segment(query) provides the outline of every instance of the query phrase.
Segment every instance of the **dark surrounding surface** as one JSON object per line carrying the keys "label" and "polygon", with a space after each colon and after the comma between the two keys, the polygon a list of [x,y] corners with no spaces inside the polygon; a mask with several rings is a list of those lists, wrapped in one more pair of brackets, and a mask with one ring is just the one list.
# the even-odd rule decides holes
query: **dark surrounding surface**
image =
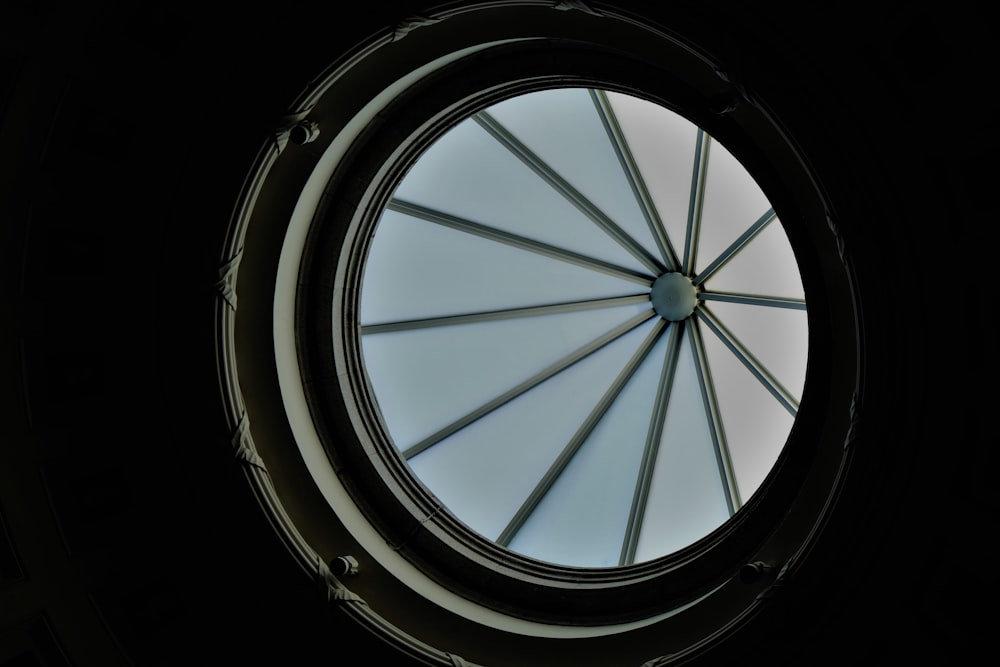
{"label": "dark surrounding surface", "polygon": [[[339,13],[328,4],[244,3],[236,13],[195,4],[86,2],[64,7],[28,2],[4,2],[0,16],[0,258],[2,299],[0,365],[0,667],[229,664],[355,664],[345,653],[360,648],[364,664],[403,664],[362,630],[331,613],[274,536],[236,465],[221,407],[214,352],[213,303],[225,226],[257,148],[317,69],[349,46],[428,9],[419,2],[367,2]],[[718,46],[779,90],[788,83],[776,61],[813,75],[801,97],[800,124],[815,116],[814,132],[844,139],[843,185],[858,183],[871,198],[870,223],[897,232],[899,249],[879,273],[871,332],[893,345],[895,378],[878,384],[859,443],[880,460],[851,502],[869,504],[823,536],[830,578],[811,573],[757,629],[756,650],[737,656],[720,653],[720,664],[838,665],[862,659],[895,664],[966,664],[977,650],[990,645],[1000,588],[991,542],[997,523],[995,405],[995,303],[990,232],[997,219],[993,27],[984,3],[955,2],[919,9],[911,3],[803,4],[785,10],[757,0],[732,11],[712,2],[671,9],[685,20],[718,20]]]}

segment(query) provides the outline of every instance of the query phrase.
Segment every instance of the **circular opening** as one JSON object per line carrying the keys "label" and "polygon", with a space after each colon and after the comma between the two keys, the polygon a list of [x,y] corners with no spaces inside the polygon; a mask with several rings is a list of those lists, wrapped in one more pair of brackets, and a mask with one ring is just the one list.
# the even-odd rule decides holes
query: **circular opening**
{"label": "circular opening", "polygon": [[545,563],[582,568],[623,567],[659,558],[693,545],[729,521],[765,481],[791,432],[805,381],[808,339],[805,295],[794,254],[770,201],[739,161],[700,127],[657,103],[604,88],[556,87],[515,95],[458,120],[412,162],[360,244],[365,250],[350,281],[361,289],[356,319],[366,386],[388,448],[405,462],[398,467],[415,475],[428,503],[497,545]]}

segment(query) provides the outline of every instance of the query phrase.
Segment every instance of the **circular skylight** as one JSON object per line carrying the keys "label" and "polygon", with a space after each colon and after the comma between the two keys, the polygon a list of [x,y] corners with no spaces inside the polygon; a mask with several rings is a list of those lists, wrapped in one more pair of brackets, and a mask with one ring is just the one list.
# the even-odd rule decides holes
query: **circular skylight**
{"label": "circular skylight", "polygon": [[795,418],[807,368],[807,308],[795,257],[772,207],[755,181],[729,152],[694,124],[659,105],[623,94],[575,87],[530,92],[505,100],[461,122],[433,143],[410,168],[377,221],[364,268],[358,320],[364,366],[385,430],[417,480],[455,517],[488,540],[540,561],[578,567],[612,567],[647,561],[688,546],[727,522],[758,489],[779,457]]}

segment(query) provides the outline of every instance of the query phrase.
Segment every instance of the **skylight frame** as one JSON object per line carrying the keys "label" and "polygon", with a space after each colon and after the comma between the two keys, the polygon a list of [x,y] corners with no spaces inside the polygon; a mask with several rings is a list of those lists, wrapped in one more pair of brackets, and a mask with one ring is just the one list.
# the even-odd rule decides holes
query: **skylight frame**
{"label": "skylight frame", "polygon": [[[776,209],[791,213],[793,244],[822,259],[806,262],[803,280],[819,290],[810,298],[810,318],[816,304],[821,314],[833,309],[840,332],[852,326],[850,296],[841,295],[835,267],[831,271],[828,231],[823,221],[822,198],[813,198],[807,172],[781,154],[782,139],[770,147],[756,142],[774,129],[771,125],[754,126],[754,114],[731,114],[731,101],[720,107],[719,98],[729,95],[729,84],[709,70],[701,93],[687,88],[692,82],[673,79],[647,59],[623,63],[619,54],[584,45],[556,44],[541,40],[497,50],[517,54],[484,77],[483,60],[475,58],[475,79],[453,75],[467,70],[460,65],[438,77],[428,77],[379,114],[341,157],[316,213],[303,256],[297,293],[297,339],[304,385],[316,431],[337,478],[392,551],[379,557],[380,546],[366,541],[366,548],[383,563],[402,556],[433,581],[472,602],[525,621],[606,632],[622,623],[649,623],[661,613],[669,614],[706,595],[724,604],[714,593],[746,562],[810,476],[809,463],[819,451],[828,453],[816,473],[823,480],[810,488],[825,487],[838,459],[828,456],[841,431],[821,428],[828,392],[841,397],[851,381],[845,377],[825,385],[834,367],[824,358],[830,347],[827,331],[810,327],[810,348],[815,336],[824,355],[811,369],[813,399],[797,421],[796,447],[784,455],[773,483],[722,529],[666,558],[622,568],[566,568],[521,557],[473,534],[440,509],[387,448],[377,404],[357,379],[360,359],[354,326],[331,329],[330,302],[352,324],[357,310],[357,285],[346,278],[357,273],[373,221],[391,199],[392,189],[424,148],[458,121],[499,100],[536,89],[561,86],[598,87],[643,96],[694,119],[750,163],[755,177],[763,176]],[[802,522],[785,520],[779,532],[797,531],[810,524],[811,509]],[[834,352],[850,364],[852,357],[849,335]],[[538,72],[553,65],[552,54],[567,55],[559,72]],[[336,341],[332,355],[324,350],[331,337]],[[391,106],[407,110],[401,115],[392,113]],[[832,277],[835,291],[823,281]],[[536,47],[545,57],[533,57]]]}

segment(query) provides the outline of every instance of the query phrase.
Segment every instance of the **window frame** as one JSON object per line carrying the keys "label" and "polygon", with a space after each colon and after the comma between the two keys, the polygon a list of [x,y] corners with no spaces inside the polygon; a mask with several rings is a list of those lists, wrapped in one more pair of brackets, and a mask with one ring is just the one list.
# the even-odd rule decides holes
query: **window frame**
{"label": "window frame", "polygon": [[[334,273],[311,277],[307,259],[296,297],[302,319],[296,319],[300,379],[314,408],[307,425],[302,419],[301,405],[291,408],[288,393],[241,385],[254,429],[243,432],[271,462],[297,454],[317,466],[313,453],[284,451],[289,442],[301,445],[300,431],[314,428],[327,453],[333,480],[345,489],[354,509],[333,504],[297,505],[279,525],[300,559],[322,574],[322,562],[342,551],[358,553],[367,578],[386,577],[364,594],[372,613],[359,614],[359,622],[409,653],[430,654],[439,663],[447,653],[422,643],[444,639],[426,627],[432,618],[454,621],[472,608],[453,605],[433,590],[450,591],[485,613],[466,619],[475,626],[466,640],[450,637],[443,644],[470,656],[477,652],[469,644],[499,631],[532,638],[573,636],[588,639],[568,651],[583,656],[600,644],[605,650],[622,651],[622,640],[638,640],[635,653],[699,651],[700,641],[741,624],[758,605],[758,596],[781,581],[820,525],[846,459],[844,442],[852,436],[853,414],[843,400],[857,394],[861,361],[857,342],[860,326],[842,239],[825,223],[829,209],[812,175],[780,126],[712,61],[686,43],[624,15],[554,12],[548,7],[516,7],[495,3],[427,23],[398,40],[385,40],[325,73],[298,107],[303,110],[279,136],[279,149],[258,166],[240,224],[247,230],[272,225],[283,231],[303,201],[297,195],[329,150],[339,152],[336,171],[315,219],[326,219],[332,207],[350,220],[358,210],[377,211],[392,179],[374,179],[370,170],[384,168],[385,158],[361,168],[354,160],[372,146],[363,132],[396,132],[385,109],[408,95],[422,95],[460,57],[471,58],[477,77],[486,46],[507,47],[536,63],[550,53],[574,51],[593,68],[607,67],[612,58],[628,58],[634,64],[669,76],[678,89],[657,101],[694,120],[742,158],[778,208],[810,224],[786,228],[793,243],[822,249],[815,263],[803,268],[803,282],[816,285],[836,274],[841,282],[821,296],[807,285],[811,318],[814,308],[830,320],[810,327],[810,348],[829,351],[826,373],[838,373],[824,386],[807,380],[809,429],[820,441],[783,458],[780,491],[761,493],[750,510],[701,543],[667,558],[615,571],[543,567],[466,538],[442,513],[426,523],[425,501],[378,448],[344,444],[344,435],[363,431],[372,423],[357,405],[329,405],[326,399],[342,395],[342,370],[352,360],[322,351],[332,335],[316,322],[334,322],[332,295],[344,287]],[[411,541],[403,564],[385,565],[392,558],[372,547],[377,541],[408,533],[418,525],[428,548]],[[571,81],[650,97],[646,85],[626,86],[618,75],[589,75]],[[309,145],[280,145],[301,118],[316,119],[321,139]],[[239,276],[241,290],[254,282],[260,244],[250,247],[251,233],[243,252]],[[565,69],[546,81],[534,74],[529,81],[498,84],[497,95],[571,80]],[[238,354],[242,377],[253,375],[254,336],[245,333]],[[425,619],[391,608],[414,594],[430,601]],[[312,239],[304,257],[321,255],[344,239]],[[440,132],[472,107],[461,106],[433,124]],[[367,104],[344,110],[334,103],[349,91]],[[257,483],[273,505],[284,505],[273,484]],[[743,577],[748,562],[768,563],[760,577]],[[287,481],[280,468],[300,473],[305,469],[292,461],[269,468]],[[667,628],[689,630],[684,638],[663,639]],[[352,197],[343,197],[342,182],[363,190]],[[345,226],[313,224],[338,236]],[[484,24],[501,15],[491,39]],[[373,182],[381,183],[377,197],[363,191]],[[402,63],[401,54],[421,54],[415,62]],[[487,106],[491,98],[475,95],[474,105]],[[505,568],[502,578],[494,578],[498,563]],[[242,331],[249,321],[241,305]],[[827,406],[827,395],[837,396],[836,405]],[[664,70],[665,56],[678,59]],[[500,617],[525,621],[506,625]],[[397,155],[390,165],[406,165]],[[273,293],[275,303],[289,294]],[[415,143],[404,150],[420,152]]]}

